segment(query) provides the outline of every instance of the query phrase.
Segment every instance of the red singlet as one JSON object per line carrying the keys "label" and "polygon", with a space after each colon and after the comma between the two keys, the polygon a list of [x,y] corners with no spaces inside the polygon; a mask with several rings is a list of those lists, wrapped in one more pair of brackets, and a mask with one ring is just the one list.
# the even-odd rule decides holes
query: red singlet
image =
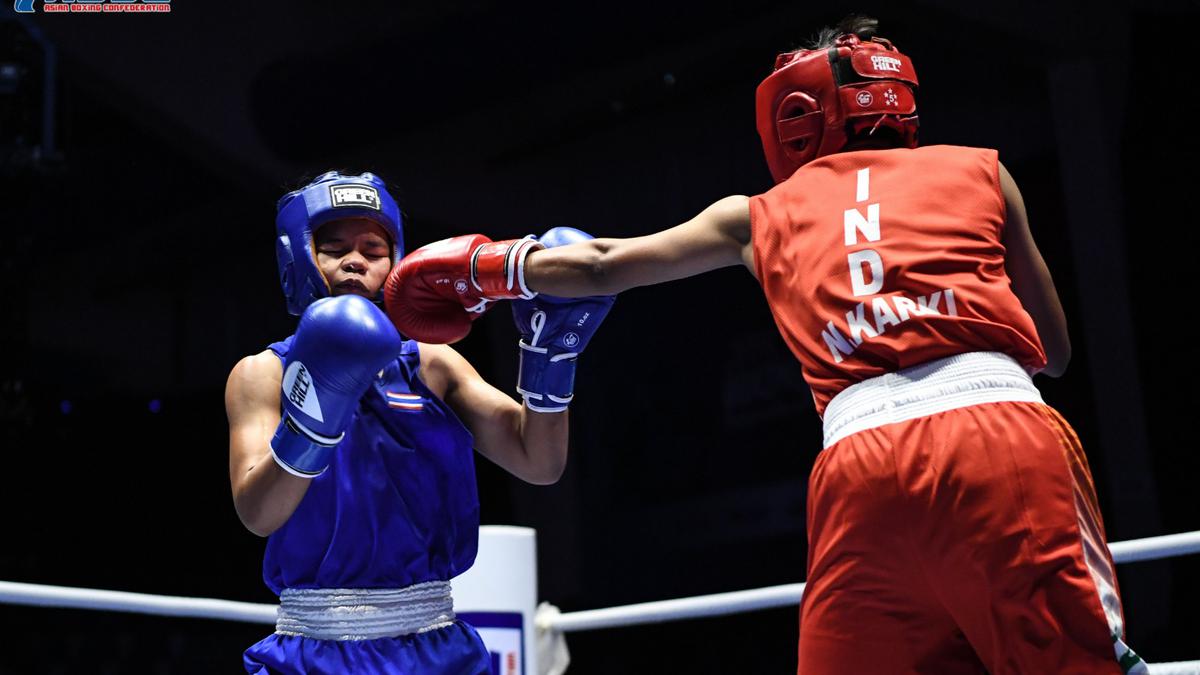
{"label": "red singlet", "polygon": [[816,159],[768,192],[750,200],[756,270],[779,329],[800,363],[821,415],[832,396],[853,383],[946,356],[969,351],[999,351],[1010,355],[1032,372],[1044,368],[1047,362],[1033,322],[1011,290],[1004,264],[1005,203],[999,187],[997,151],[946,145],[923,148],[839,153]]}

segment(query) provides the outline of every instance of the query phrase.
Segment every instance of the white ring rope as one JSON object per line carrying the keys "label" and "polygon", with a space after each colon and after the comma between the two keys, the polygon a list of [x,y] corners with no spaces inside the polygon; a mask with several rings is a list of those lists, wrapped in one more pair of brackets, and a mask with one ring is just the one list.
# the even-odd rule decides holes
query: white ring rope
{"label": "white ring rope", "polygon": [[11,604],[50,607],[101,610],[181,617],[215,619],[275,625],[277,616],[277,605],[244,602],[216,599],[155,595],[138,593],[0,581],[0,604]]}
{"label": "white ring rope", "polygon": [[1200,552],[1200,531],[1173,534],[1111,543],[1109,547],[1113,559],[1116,564],[1174,557]]}
{"label": "white ring rope", "polygon": [[[626,626],[690,618],[718,616],[748,611],[798,605],[805,585],[800,583],[685,598],[566,613],[554,617],[551,622],[538,627],[556,629],[565,632]],[[1116,564],[1173,557],[1200,552],[1200,531],[1182,533],[1112,543],[1108,546]]]}
{"label": "white ring rope", "polygon": [[569,632],[629,626],[685,619],[719,616],[780,607],[794,606],[799,603],[805,584],[795,583],[754,589],[635,604],[599,609],[538,616],[538,628]]}
{"label": "white ring rope", "polygon": [[1147,664],[1149,668],[1151,675],[1197,675],[1200,671],[1200,661],[1189,661],[1187,662],[1171,662],[1149,663]]}
{"label": "white ring rope", "polygon": [[[267,624],[275,623],[277,605],[240,602],[228,600],[169,596],[0,581],[0,604],[9,604],[131,612],[172,616],[217,619]],[[805,584],[800,583],[762,588],[561,614],[543,627],[565,631],[587,630],[696,617],[706,617],[793,605],[799,602]],[[1173,557],[1200,552],[1200,531],[1110,543],[1109,548],[1117,564]]]}
{"label": "white ring rope", "polygon": [[[215,619],[275,625],[278,605],[241,602],[228,600],[159,595],[0,581],[0,604],[115,611],[181,617]],[[538,630],[567,632],[618,627],[693,618],[718,616],[798,604],[804,589],[803,582],[755,589],[565,613],[561,613],[551,605],[543,604],[536,618]],[[1200,552],[1200,531],[1189,532],[1112,543],[1108,546],[1116,564],[1174,557]],[[1150,664],[1153,675],[1200,675],[1200,661]]]}

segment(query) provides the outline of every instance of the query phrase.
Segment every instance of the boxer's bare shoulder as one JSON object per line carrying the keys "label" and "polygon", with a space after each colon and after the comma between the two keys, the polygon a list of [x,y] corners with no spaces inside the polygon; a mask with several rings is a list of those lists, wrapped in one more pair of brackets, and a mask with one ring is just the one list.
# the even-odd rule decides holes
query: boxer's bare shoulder
{"label": "boxer's bare shoulder", "polygon": [[259,398],[269,392],[274,399],[275,406],[278,406],[283,369],[281,360],[269,349],[258,353],[244,357],[233,368],[227,380],[226,393],[226,406],[231,412],[233,407],[241,407],[251,400]]}
{"label": "boxer's bare shoulder", "polygon": [[[225,405],[231,433],[231,447],[236,455],[241,455],[240,449],[256,446],[263,435],[269,439],[269,433],[279,421],[282,372],[282,362],[270,349],[245,357],[234,366],[228,378],[225,394]],[[248,435],[255,437],[244,443],[238,443],[239,439]]]}
{"label": "boxer's bare shoulder", "polygon": [[461,372],[470,367],[464,358],[448,345],[422,343],[419,346],[420,361],[419,376],[426,386],[439,398],[446,400],[447,394],[455,383]]}

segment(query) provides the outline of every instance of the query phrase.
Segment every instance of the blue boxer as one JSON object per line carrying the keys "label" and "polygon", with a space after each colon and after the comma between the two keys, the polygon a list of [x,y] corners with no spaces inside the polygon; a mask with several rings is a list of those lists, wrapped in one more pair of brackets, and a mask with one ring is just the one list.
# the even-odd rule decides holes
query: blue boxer
{"label": "blue boxer", "polygon": [[[445,582],[472,566],[477,551],[479,516],[471,435],[450,409],[417,378],[420,358],[416,341],[404,341],[400,356],[387,366],[360,401],[348,431],[333,452],[328,469],[315,478],[304,497],[287,522],[269,537],[264,562],[264,581],[277,594],[304,589],[398,589],[435,582]],[[249,648],[243,657],[248,673],[456,673],[490,673],[489,654],[473,627],[452,619],[439,628],[395,637],[336,640],[275,633]],[[293,338],[269,346],[281,360],[286,360]]]}

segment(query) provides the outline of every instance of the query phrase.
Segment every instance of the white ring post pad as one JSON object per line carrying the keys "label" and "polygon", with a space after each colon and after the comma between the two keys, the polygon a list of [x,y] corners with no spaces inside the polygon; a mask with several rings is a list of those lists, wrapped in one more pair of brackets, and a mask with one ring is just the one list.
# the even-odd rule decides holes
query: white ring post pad
{"label": "white ring post pad", "polygon": [[538,675],[534,620],[537,602],[537,564],[535,531],[529,528],[492,525],[480,526],[479,548],[474,566],[451,581],[454,591],[455,610],[458,616],[476,628],[489,651],[500,657],[501,672],[525,675]]}

